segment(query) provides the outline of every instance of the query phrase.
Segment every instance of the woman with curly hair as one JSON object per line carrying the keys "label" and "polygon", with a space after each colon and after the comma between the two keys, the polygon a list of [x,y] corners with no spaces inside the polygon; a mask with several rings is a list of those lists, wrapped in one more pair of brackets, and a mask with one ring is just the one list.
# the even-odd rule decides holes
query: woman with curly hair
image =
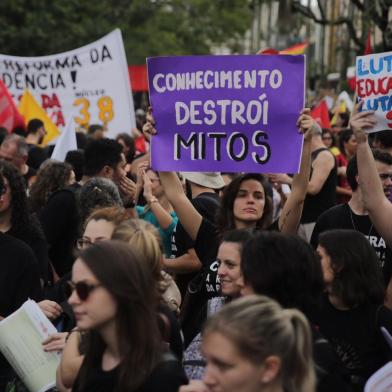
{"label": "woman with curly hair", "polygon": [[34,183],[31,187],[29,196],[31,207],[34,212],[39,213],[49,198],[51,194],[59,190],[63,189],[72,184],[75,180],[75,175],[71,166],[67,163],[52,160],[48,160],[43,163],[37,173],[36,179]]}
{"label": "woman with curly hair", "polygon": [[52,280],[49,266],[48,249],[45,237],[38,219],[35,215],[30,214],[24,180],[15,167],[9,163],[4,161],[0,161],[0,174],[4,182],[5,190],[0,203],[0,231],[23,241],[31,247],[37,259],[40,270],[40,275],[44,285]]}

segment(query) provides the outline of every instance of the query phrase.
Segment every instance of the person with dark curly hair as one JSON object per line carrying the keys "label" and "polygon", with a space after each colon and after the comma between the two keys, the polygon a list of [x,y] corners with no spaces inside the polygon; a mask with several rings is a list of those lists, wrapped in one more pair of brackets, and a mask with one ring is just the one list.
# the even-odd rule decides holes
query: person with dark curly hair
{"label": "person with dark curly hair", "polygon": [[43,163],[37,173],[36,179],[30,190],[29,198],[31,207],[34,212],[39,213],[47,202],[51,194],[57,191],[65,188],[73,183],[75,179],[75,175],[70,164],[53,160],[48,160]]}
{"label": "person with dark curly hair", "polygon": [[[0,253],[1,257],[0,270],[0,320],[8,316],[15,311],[29,298],[39,301],[41,298],[41,290],[38,264],[30,247],[22,241],[7,234],[3,234],[0,229]],[[5,358],[0,353],[0,390],[4,391],[8,382],[14,378],[15,374]],[[9,203],[10,195],[8,182],[4,176],[0,175],[0,222],[2,222],[3,215],[3,211]]]}
{"label": "person with dark curly hair", "polygon": [[35,215],[30,214],[29,210],[28,201],[23,178],[12,164],[4,161],[0,161],[0,174],[4,182],[5,188],[5,192],[2,197],[2,202],[0,205],[0,232],[10,235],[21,240],[31,247],[39,264],[41,278],[44,284],[49,283],[52,279],[49,266],[48,249],[45,237],[38,219]]}

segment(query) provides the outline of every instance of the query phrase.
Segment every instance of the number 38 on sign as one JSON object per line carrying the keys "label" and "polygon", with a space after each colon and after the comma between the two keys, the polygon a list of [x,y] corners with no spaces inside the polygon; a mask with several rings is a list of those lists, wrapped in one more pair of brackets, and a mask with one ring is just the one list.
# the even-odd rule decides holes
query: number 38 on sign
{"label": "number 38 on sign", "polygon": [[74,101],[73,106],[78,107],[79,109],[78,115],[74,117],[75,122],[81,126],[93,123],[98,121],[106,124],[113,120],[114,116],[113,104],[113,100],[108,96],[101,96],[96,102],[92,102],[88,99],[84,97],[78,98]]}

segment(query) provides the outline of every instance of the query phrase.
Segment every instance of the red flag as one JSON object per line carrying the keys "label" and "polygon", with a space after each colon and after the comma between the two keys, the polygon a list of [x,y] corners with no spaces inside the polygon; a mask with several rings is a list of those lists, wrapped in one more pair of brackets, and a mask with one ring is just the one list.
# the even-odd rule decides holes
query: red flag
{"label": "red flag", "polygon": [[364,55],[368,55],[373,53],[373,49],[371,43],[371,31],[369,30],[367,39],[364,52]]}
{"label": "red flag", "polygon": [[17,108],[7,88],[0,78],[0,126],[5,127],[10,133],[15,127],[20,127],[25,128],[24,120]]}
{"label": "red flag", "polygon": [[326,103],[323,99],[317,106],[315,106],[311,112],[311,116],[315,119],[322,128],[331,128],[331,127],[328,108]]}

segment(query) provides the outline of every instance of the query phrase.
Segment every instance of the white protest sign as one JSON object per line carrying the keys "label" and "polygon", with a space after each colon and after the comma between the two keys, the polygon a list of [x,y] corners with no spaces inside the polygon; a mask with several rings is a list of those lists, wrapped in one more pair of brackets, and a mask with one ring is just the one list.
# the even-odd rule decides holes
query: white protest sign
{"label": "white protest sign", "polygon": [[357,77],[356,88],[358,98],[363,102],[362,110],[374,110],[377,120],[377,125],[369,132],[375,132],[387,129],[392,129],[392,52],[388,52],[356,57],[356,76]]}
{"label": "white protest sign", "polygon": [[130,132],[135,126],[135,119],[133,101],[124,47],[120,30],[117,29],[97,41],[85,46],[71,51],[58,54],[40,57],[23,57],[0,55],[0,77],[3,81],[16,101],[20,98],[25,89],[29,89],[57,126],[62,130],[65,125],[65,121],[75,112],[74,119],[75,123],[80,126],[88,124],[103,124],[108,128],[107,136],[112,138],[121,132]]}

